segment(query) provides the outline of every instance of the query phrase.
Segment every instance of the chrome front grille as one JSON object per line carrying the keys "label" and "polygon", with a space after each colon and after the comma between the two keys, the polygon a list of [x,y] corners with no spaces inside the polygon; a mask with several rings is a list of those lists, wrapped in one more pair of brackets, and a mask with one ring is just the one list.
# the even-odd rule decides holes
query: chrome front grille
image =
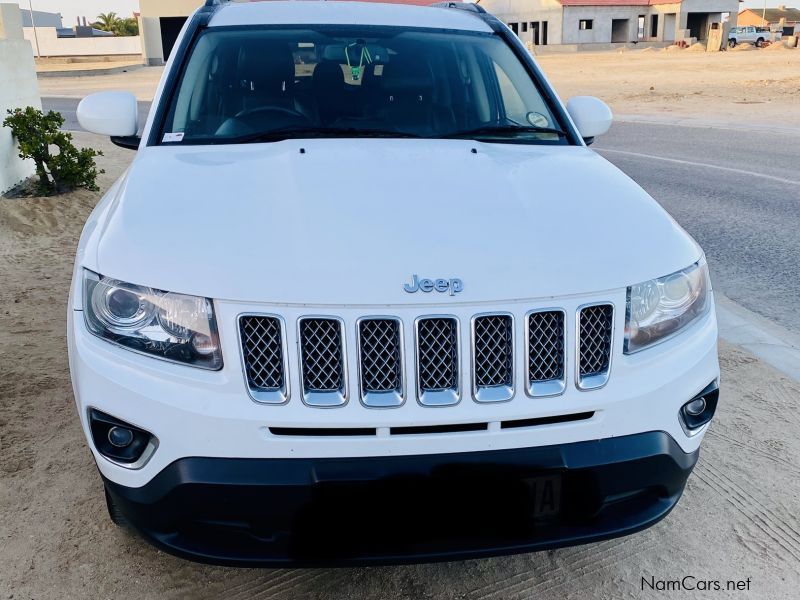
{"label": "chrome front grille", "polygon": [[530,396],[546,396],[559,394],[564,390],[566,381],[565,374],[565,313],[560,310],[546,310],[529,313],[527,320],[528,360],[527,364],[528,392]]}
{"label": "chrome front grille", "polygon": [[[609,302],[577,307],[574,323],[563,309],[533,310],[521,317],[507,313],[476,314],[472,317],[428,314],[413,321],[413,335],[404,335],[404,317],[372,316],[358,318],[352,326],[343,319],[332,316],[296,316],[296,327],[288,330],[282,317],[275,315],[243,315],[238,322],[245,379],[251,396],[260,403],[281,404],[290,400],[290,387],[298,387],[302,401],[311,407],[337,407],[348,403],[350,380],[363,406],[374,408],[394,408],[403,405],[410,395],[424,406],[450,406],[462,400],[462,383],[466,383],[474,400],[479,403],[509,401],[517,395],[517,381],[531,398],[560,395],[567,389],[568,376],[581,391],[601,388],[608,380],[612,363],[614,308]],[[352,341],[357,372],[349,371],[347,344]],[[460,324],[469,318],[470,328],[462,341]],[[294,361],[288,361],[289,350],[296,347],[299,355]],[[409,393],[405,378],[414,383]],[[574,325],[576,331],[571,336],[567,326]],[[299,372],[292,373],[292,367],[299,364]],[[568,338],[572,352],[566,352]],[[468,362],[462,361],[462,349]]]}
{"label": "chrome front grille", "polygon": [[254,399],[260,402],[280,404],[288,400],[285,357],[283,342],[282,324],[279,318],[266,316],[241,316],[239,323],[239,329],[243,352],[245,371],[249,388]]}
{"label": "chrome front grille", "polygon": [[345,357],[343,342],[343,325],[340,320],[332,318],[304,318],[299,321],[299,329],[302,381],[305,403],[314,406],[337,406],[343,404],[347,401]]}
{"label": "chrome front grille", "polygon": [[578,365],[579,371],[578,384],[581,389],[591,389],[602,387],[607,382],[611,359],[613,326],[613,306],[609,304],[599,304],[582,308],[579,312],[578,319],[579,344],[578,351]]}
{"label": "chrome front grille", "polygon": [[417,379],[420,402],[425,405],[443,406],[457,403],[460,397],[459,374],[459,353],[458,342],[459,334],[458,321],[451,317],[427,317],[416,320]]}
{"label": "chrome front grille", "polygon": [[402,338],[401,322],[395,318],[366,318],[359,321],[358,326],[359,371],[360,375],[361,397],[365,405],[375,407],[388,407],[401,405],[404,399]]}
{"label": "chrome front grille", "polygon": [[513,318],[509,315],[483,315],[473,319],[472,333],[473,353],[473,391],[475,399],[480,402],[504,401],[513,398]]}

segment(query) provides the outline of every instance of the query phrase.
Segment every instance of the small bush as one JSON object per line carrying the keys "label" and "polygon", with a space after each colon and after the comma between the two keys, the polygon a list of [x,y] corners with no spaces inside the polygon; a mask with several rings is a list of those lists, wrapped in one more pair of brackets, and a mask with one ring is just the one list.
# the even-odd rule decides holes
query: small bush
{"label": "small bush", "polygon": [[[80,187],[97,192],[96,177],[105,171],[98,170],[94,158],[103,153],[89,148],[77,149],[72,142],[72,134],[60,130],[65,118],[60,113],[51,111],[46,114],[32,106],[22,109],[7,110],[9,115],[2,124],[10,128],[19,145],[21,159],[31,159],[35,162],[37,176],[36,193],[45,196],[64,193]],[[55,148],[57,153],[50,152]]]}

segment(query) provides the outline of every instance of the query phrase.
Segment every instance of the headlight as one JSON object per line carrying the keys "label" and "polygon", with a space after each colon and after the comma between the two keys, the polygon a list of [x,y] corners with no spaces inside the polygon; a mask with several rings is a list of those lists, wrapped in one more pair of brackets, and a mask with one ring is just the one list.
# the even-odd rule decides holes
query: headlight
{"label": "headlight", "polygon": [[172,361],[216,371],[222,367],[222,359],[217,328],[210,299],[171,293],[131,284],[98,275],[84,269],[83,301],[85,322],[89,330],[97,336],[130,349]]}
{"label": "headlight", "polygon": [[673,274],[629,287],[627,291],[627,306],[624,350],[625,354],[632,354],[671,337],[707,313],[710,307],[708,270],[705,262],[701,262]]}

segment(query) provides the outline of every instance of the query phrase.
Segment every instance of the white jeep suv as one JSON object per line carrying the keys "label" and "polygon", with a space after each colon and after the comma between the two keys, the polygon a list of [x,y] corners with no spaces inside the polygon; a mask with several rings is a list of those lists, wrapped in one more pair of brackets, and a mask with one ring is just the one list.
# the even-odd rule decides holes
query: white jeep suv
{"label": "white jeep suv", "polygon": [[130,94],[107,92],[83,99],[77,115],[85,128],[138,151],[130,167],[96,207],[79,242],[70,302],[69,356],[78,414],[103,481],[110,514],[166,551],[201,561],[241,565],[389,563],[512,553],[599,540],[642,530],[664,517],[678,503],[718,399],[717,328],[706,262],[699,246],[634,182],[586,146],[610,127],[611,113],[601,101],[583,96],[562,105],[530,55],[507,27],[475,5],[405,6],[342,2],[209,2],[189,19],[174,48],[141,137],[137,136],[136,102]]}

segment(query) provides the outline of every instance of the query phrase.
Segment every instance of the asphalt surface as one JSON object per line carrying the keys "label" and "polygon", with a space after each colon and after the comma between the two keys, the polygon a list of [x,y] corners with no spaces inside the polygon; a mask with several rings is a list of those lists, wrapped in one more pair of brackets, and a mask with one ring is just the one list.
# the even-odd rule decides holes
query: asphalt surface
{"label": "asphalt surface", "polygon": [[[715,289],[746,308],[795,332],[800,332],[800,132],[795,134],[617,121],[608,134],[598,139],[593,148],[629,175],[654,197],[704,247],[711,269]],[[81,129],[74,114],[78,100],[63,98],[42,98],[45,108],[59,111],[65,116],[65,129]],[[150,103],[139,101],[140,123],[144,124]]]}

